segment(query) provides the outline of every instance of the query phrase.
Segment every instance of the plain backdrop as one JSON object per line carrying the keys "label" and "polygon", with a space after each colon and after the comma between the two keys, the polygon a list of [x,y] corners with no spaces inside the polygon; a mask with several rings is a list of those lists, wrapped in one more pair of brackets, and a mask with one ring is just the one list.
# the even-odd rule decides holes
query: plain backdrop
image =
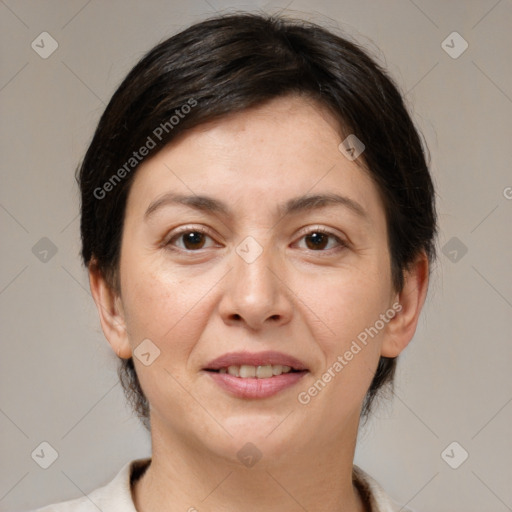
{"label": "plain backdrop", "polygon": [[[2,244],[0,274],[1,341],[0,374],[0,511],[19,511],[82,495],[109,481],[128,460],[150,455],[149,436],[127,407],[116,374],[116,359],[102,333],[79,256],[79,198],[73,175],[108,99],[133,65],[152,46],[189,25],[217,13],[238,10],[276,12],[309,19],[358,39],[389,71],[401,89],[430,150],[437,193],[440,226],[439,253],[426,304],[415,338],[400,359],[395,395],[381,404],[360,436],[355,462],[369,472],[398,501],[422,512],[504,512],[512,509],[512,342],[512,233],[511,119],[512,115],[512,2],[508,0],[414,0],[330,0],[238,3],[221,0],[165,1],[76,0],[35,2],[6,0],[0,2],[1,75],[0,84],[1,175],[0,214]],[[48,448],[47,442],[59,455],[47,470],[39,466],[36,454]]]}

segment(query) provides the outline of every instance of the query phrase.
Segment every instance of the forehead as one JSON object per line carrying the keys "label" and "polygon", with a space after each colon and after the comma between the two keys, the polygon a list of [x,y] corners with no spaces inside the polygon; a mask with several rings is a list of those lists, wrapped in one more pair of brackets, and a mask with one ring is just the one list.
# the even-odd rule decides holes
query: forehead
{"label": "forehead", "polygon": [[308,194],[339,193],[364,206],[370,216],[383,215],[383,207],[376,186],[363,166],[346,158],[338,148],[343,136],[338,121],[325,107],[310,99],[293,96],[274,99],[261,106],[228,115],[217,120],[199,125],[182,135],[138,167],[131,189],[128,204],[128,211],[137,210],[138,217],[157,198],[167,193],[207,196],[218,198],[225,203],[235,204],[239,209],[255,211],[259,208],[269,212],[269,205],[282,204],[288,199]]}

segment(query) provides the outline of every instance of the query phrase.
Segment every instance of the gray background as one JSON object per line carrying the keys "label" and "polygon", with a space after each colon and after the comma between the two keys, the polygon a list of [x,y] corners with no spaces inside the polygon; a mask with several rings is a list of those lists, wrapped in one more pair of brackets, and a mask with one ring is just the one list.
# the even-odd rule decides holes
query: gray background
{"label": "gray background", "polygon": [[[73,174],[108,99],[129,69],[154,44],[192,23],[219,11],[287,8],[288,13],[346,31],[371,50],[396,79],[431,150],[440,219],[439,258],[417,334],[400,361],[395,397],[381,406],[360,437],[355,461],[375,477],[393,497],[419,511],[503,512],[512,509],[512,422],[511,263],[512,179],[510,165],[512,102],[511,63],[512,1],[402,0],[379,2],[365,0],[257,2],[246,4],[224,1],[85,1],[0,1],[1,79],[1,172],[0,213],[2,248],[0,272],[0,291],[2,355],[0,359],[1,510],[21,510],[82,495],[109,481],[126,461],[150,454],[149,437],[127,408],[116,374],[116,360],[103,336],[79,256],[78,194]],[[47,470],[41,468],[30,455],[46,440],[60,455]],[[30,46],[45,30],[58,42],[58,49],[45,60]],[[457,59],[449,55],[462,50],[462,40],[448,36],[456,30],[470,46]],[[465,449],[470,457],[457,469],[449,467],[461,462]],[[460,446],[443,452],[455,440]]]}

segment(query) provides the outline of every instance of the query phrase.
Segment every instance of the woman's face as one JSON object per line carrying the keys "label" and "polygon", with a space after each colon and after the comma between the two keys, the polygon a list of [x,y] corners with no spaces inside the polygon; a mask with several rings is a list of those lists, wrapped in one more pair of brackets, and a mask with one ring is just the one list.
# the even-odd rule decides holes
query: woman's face
{"label": "woman's face", "polygon": [[[338,149],[341,139],[335,120],[315,103],[296,97],[286,97],[196,128],[143,163],[136,174],[127,203],[120,261],[122,317],[126,326],[126,358],[135,350],[134,360],[143,391],[150,402],[152,429],[165,439],[180,438],[231,460],[245,443],[252,442],[264,454],[309,448],[335,442],[356,430],[361,406],[389,334],[387,320],[396,309],[397,295],[392,288],[385,213],[377,188],[365,172]],[[209,370],[214,359],[236,352],[248,352],[244,375],[251,375],[253,363],[283,362],[261,354],[269,350],[301,361],[306,371],[269,377],[269,371],[279,373],[279,368],[260,368],[258,376],[247,379]],[[340,196],[338,201],[304,201],[305,196]],[[191,199],[173,202],[171,194]],[[236,358],[220,363],[244,362]]]}

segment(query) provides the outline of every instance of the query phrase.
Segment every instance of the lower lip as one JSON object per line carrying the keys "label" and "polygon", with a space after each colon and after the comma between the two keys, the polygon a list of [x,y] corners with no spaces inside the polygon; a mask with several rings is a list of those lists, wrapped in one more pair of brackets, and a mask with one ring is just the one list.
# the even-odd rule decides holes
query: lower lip
{"label": "lower lip", "polygon": [[240,398],[265,398],[270,397],[294,385],[307,373],[306,371],[286,373],[268,378],[239,378],[226,373],[223,374],[215,372],[207,371],[216,384],[233,395]]}

